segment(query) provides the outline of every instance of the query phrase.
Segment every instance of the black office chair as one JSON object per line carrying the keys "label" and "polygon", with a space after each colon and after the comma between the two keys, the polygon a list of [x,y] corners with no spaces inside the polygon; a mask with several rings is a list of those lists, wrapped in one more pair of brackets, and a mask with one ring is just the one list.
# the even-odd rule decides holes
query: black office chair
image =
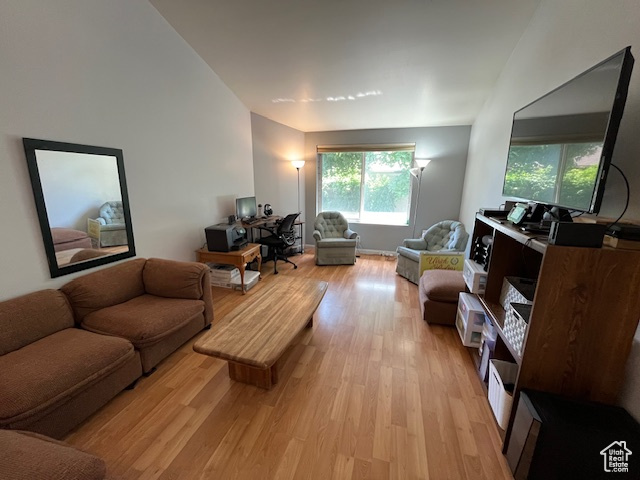
{"label": "black office chair", "polygon": [[290,261],[285,254],[286,249],[294,245],[296,238],[294,227],[295,220],[301,213],[294,213],[286,216],[281,222],[277,224],[275,229],[260,226],[260,230],[265,230],[272,235],[257,240],[260,244],[268,246],[269,250],[266,261],[274,260],[274,274],[278,274],[277,267],[277,261],[281,260],[291,264],[297,269],[297,265]]}

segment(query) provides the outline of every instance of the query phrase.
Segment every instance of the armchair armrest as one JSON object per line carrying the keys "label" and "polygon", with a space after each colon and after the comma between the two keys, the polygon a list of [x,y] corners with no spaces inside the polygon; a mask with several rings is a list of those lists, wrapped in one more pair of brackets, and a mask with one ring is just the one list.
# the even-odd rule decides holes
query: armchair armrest
{"label": "armchair armrest", "polygon": [[213,310],[209,268],[205,264],[194,262],[184,262],[152,258],[147,260],[143,272],[143,280],[145,291],[150,294],[168,298],[177,298],[199,300],[203,300],[205,304],[205,326],[213,321]]}
{"label": "armchair armrest", "polygon": [[427,243],[424,239],[420,238],[421,239],[404,239],[403,242],[403,246],[407,248],[410,248],[416,250],[426,250],[427,248]]}
{"label": "armchair armrest", "polygon": [[354,231],[348,228],[348,229],[345,230],[343,235],[345,239],[356,239],[358,234]]}
{"label": "armchair armrest", "polygon": [[318,241],[322,240],[322,236],[319,230],[314,230],[313,235],[314,239],[317,241]]}

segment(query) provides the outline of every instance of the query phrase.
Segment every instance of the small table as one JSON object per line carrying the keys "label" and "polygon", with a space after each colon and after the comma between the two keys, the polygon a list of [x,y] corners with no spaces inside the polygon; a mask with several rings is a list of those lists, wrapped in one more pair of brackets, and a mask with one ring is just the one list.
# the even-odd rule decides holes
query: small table
{"label": "small table", "polygon": [[328,282],[311,279],[299,278],[292,279],[280,278],[277,281],[267,286],[248,301],[241,303],[219,322],[216,327],[194,343],[193,348],[196,352],[228,361],[229,375],[231,379],[270,390],[278,380],[277,362],[287,348],[303,328],[312,326],[313,316],[328,287]]}
{"label": "small table", "polygon": [[260,272],[262,260],[260,249],[262,245],[251,243],[242,249],[228,252],[222,252],[210,251],[203,248],[196,251],[197,257],[197,261],[203,263],[210,262],[236,266],[240,272],[242,293],[245,294],[244,274],[246,264],[256,259],[258,260],[258,272]]}

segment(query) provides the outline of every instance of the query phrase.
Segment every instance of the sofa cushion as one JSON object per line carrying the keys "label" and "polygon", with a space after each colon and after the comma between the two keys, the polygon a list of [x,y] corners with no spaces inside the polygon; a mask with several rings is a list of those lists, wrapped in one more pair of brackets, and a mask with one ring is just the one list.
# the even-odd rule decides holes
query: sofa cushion
{"label": "sofa cushion", "polygon": [[202,315],[204,328],[204,301],[183,299],[167,298],[146,294],[121,304],[102,309],[87,315],[82,323],[82,327],[93,332],[123,337],[131,341],[136,348],[141,348],[155,343],[185,326],[196,316]]}
{"label": "sofa cushion", "polygon": [[462,271],[440,270],[426,270],[423,274],[420,280],[420,286],[426,295],[430,300],[457,304],[459,293],[465,291],[465,286]]}
{"label": "sofa cushion", "polygon": [[66,298],[60,291],[48,289],[39,291],[12,299],[0,302],[0,355],[4,355],[56,332],[74,326],[73,314]]}
{"label": "sofa cushion", "polygon": [[97,271],[77,278],[64,285],[61,289],[68,297],[78,322],[80,322],[90,313],[100,309],[125,302],[145,293],[142,274],[146,259],[140,258]]}
{"label": "sofa cushion", "polygon": [[11,480],[35,480],[39,479],[56,480],[97,480],[105,478],[106,468],[104,461],[93,455],[81,451],[62,442],[31,432],[0,430],[0,457],[0,478]]}
{"label": "sofa cushion", "polygon": [[69,328],[50,335],[13,352],[0,356],[0,400],[0,427],[45,412],[74,395],[82,391],[93,383],[117,368],[135,354],[132,344],[121,338],[99,335],[76,328]]}
{"label": "sofa cushion", "polygon": [[153,258],[147,260],[143,270],[143,280],[145,289],[148,294],[163,297],[189,299],[196,300],[203,298],[202,278],[209,269],[205,264],[193,262],[182,262]]}

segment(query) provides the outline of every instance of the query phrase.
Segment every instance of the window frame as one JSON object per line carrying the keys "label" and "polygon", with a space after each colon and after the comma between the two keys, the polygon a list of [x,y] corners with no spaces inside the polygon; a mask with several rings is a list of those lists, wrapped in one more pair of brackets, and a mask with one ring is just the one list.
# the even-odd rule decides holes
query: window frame
{"label": "window frame", "polygon": [[331,153],[359,153],[361,156],[361,172],[359,198],[359,209],[357,218],[348,215],[344,212],[341,212],[350,223],[379,225],[386,226],[409,226],[411,222],[411,208],[412,204],[414,183],[411,179],[411,173],[409,176],[409,197],[407,207],[407,218],[406,223],[389,223],[388,221],[379,223],[374,223],[362,220],[365,204],[366,168],[366,154],[372,152],[410,152],[411,156],[410,169],[415,161],[415,143],[409,144],[389,144],[345,145],[318,145],[316,154],[317,164],[316,180],[317,184],[316,194],[317,212],[323,211],[322,198],[323,176],[323,155]]}

